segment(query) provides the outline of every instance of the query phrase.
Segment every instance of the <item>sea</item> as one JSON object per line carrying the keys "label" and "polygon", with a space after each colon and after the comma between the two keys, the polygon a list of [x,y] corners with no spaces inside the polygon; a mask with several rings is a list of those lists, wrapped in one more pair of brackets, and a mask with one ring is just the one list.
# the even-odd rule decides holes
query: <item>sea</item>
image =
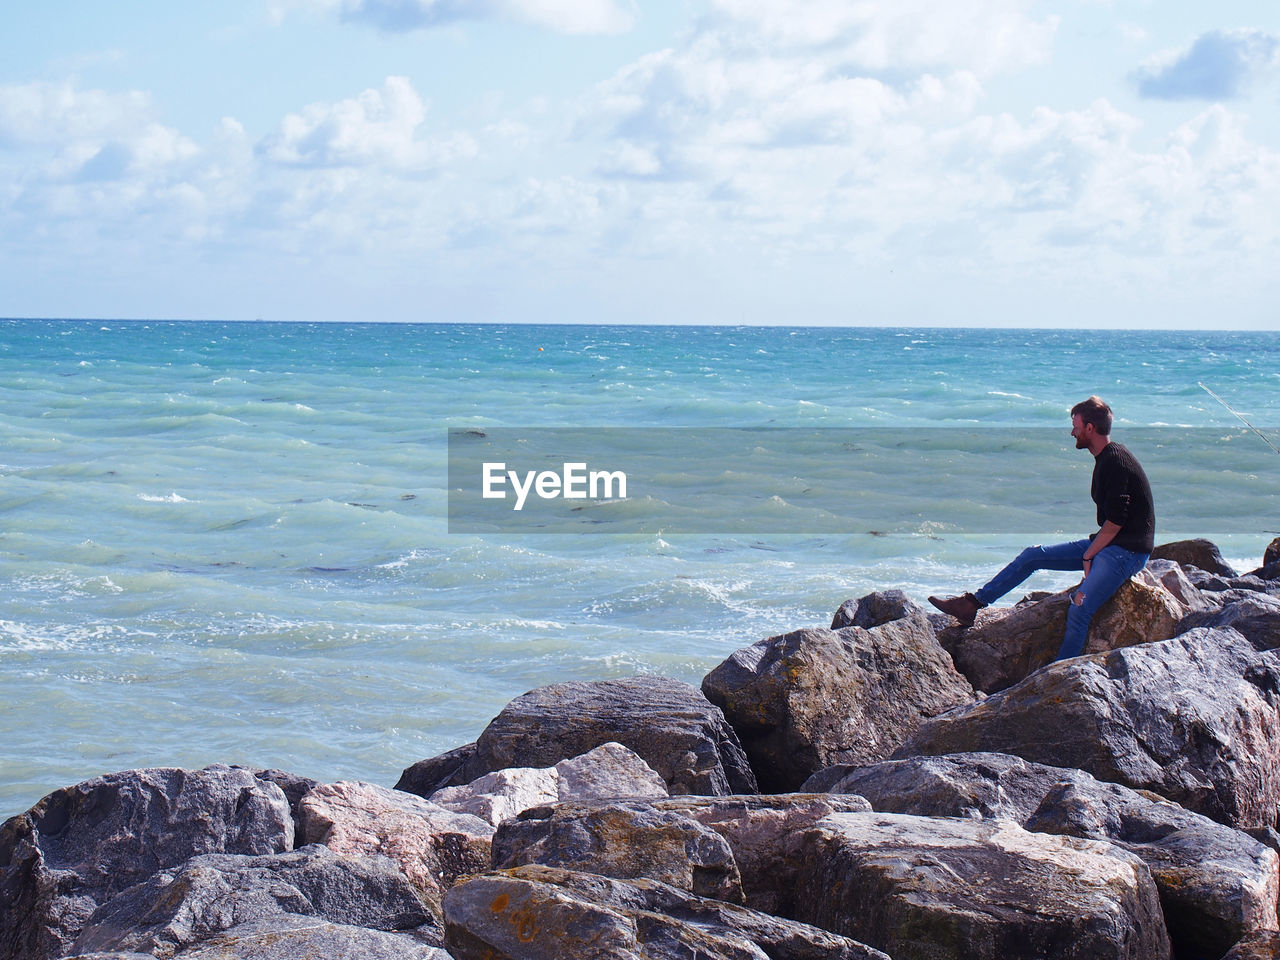
{"label": "sea", "polygon": [[[1114,435],[1149,465],[1160,521],[1157,540],[1209,536],[1239,571],[1255,568],[1280,526],[1274,502],[1280,418],[1280,335],[1274,332],[582,325],[183,322],[0,320],[0,818],[21,812],[55,788],[123,768],[234,763],[393,786],[405,766],[473,740],[510,699],[545,684],[659,673],[695,684],[734,650],[795,629],[827,625],[844,600],[894,588],[914,599],[979,587],[1021,545],[1080,537],[1097,528],[1089,491],[1090,458],[1069,439],[1071,405],[1097,393],[1116,410]],[[466,446],[516,438],[496,464],[524,445],[536,465],[575,457],[574,444],[640,453],[664,475],[660,496],[633,475],[628,493],[560,502],[557,518],[515,511],[504,471],[483,504],[504,511],[482,524],[463,509],[484,478],[450,472]],[[768,448],[761,468],[726,466],[745,436],[747,453]],[[1040,573],[1025,589],[1069,587],[1071,575]],[[568,444],[564,450],[532,450],[521,433]]]}

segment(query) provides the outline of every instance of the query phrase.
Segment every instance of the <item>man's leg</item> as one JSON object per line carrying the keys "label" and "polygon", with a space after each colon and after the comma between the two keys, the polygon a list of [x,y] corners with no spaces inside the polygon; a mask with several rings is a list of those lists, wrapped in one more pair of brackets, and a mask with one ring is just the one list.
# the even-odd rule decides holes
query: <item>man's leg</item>
{"label": "man's leg", "polygon": [[1088,538],[1049,546],[1038,545],[1026,548],[984,586],[975,592],[975,596],[983,605],[987,605],[1003,596],[1025,581],[1031,574],[1040,570],[1082,570],[1084,552],[1090,544]]}
{"label": "man's leg", "polygon": [[1094,557],[1088,577],[1072,595],[1067,614],[1067,623],[1063,641],[1056,659],[1061,660],[1079,656],[1085,645],[1089,624],[1093,615],[1124,583],[1145,566],[1149,555],[1135,553],[1113,545],[1105,548]]}
{"label": "man's leg", "polygon": [[1022,583],[1033,573],[1042,569],[1065,570],[1081,570],[1084,552],[1091,542],[1085,539],[1048,546],[1033,546],[1025,549],[990,581],[975,593],[944,599],[930,596],[929,600],[935,607],[955,617],[965,626],[972,625],[978,609],[989,604]]}

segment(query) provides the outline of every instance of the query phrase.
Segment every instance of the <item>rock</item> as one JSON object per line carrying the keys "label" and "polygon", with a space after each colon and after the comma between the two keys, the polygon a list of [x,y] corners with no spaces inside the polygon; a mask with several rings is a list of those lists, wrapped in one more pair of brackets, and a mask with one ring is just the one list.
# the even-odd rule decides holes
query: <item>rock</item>
{"label": "rock", "polygon": [[832,790],[854,793],[869,800],[877,811],[922,816],[1012,820],[1028,830],[1109,841],[1140,857],[1147,864],[1158,887],[1175,953],[1180,956],[1220,956],[1245,934],[1276,927],[1276,902],[1280,887],[1280,856],[1252,837],[1157,797],[1115,784],[1100,782],[1082,771],[1035,764],[1008,755],[984,753],[912,758],[856,768],[833,768]]}
{"label": "rock", "polygon": [[1276,853],[1246,834],[1197,816],[1170,802],[1154,802],[1117,784],[1059,783],[1025,825],[1035,832],[1106,838],[1138,855],[1148,866],[1159,890],[1171,939],[1180,956],[1219,956],[1244,934],[1277,927],[1276,904],[1280,886]]}
{"label": "rock", "polygon": [[303,796],[320,784],[317,780],[277,769],[250,769],[256,778],[263,781],[273,783],[283,791],[288,802],[295,829],[295,837],[301,834],[299,819],[299,803]]}
{"label": "rock", "polygon": [[575,799],[630,797],[654,798],[669,796],[664,780],[635,753],[616,743],[606,743],[585,754],[547,768],[517,768],[489,773],[465,786],[444,788],[431,796],[430,801],[451,810],[468,813],[486,820],[495,826],[529,808]]}
{"label": "rock", "polygon": [[1238,943],[1221,960],[1274,960],[1280,956],[1280,932],[1271,931],[1260,933],[1256,936]]}
{"label": "rock", "polygon": [[614,960],[719,960],[725,958],[748,960],[889,960],[883,953],[827,931],[722,902],[698,898],[651,879],[626,882],[584,873],[539,866],[525,866],[470,878],[451,890],[445,900],[448,948],[457,960],[599,958]]}
{"label": "rock", "polygon": [[718,833],[728,842],[741,876],[746,905],[761,912],[781,916],[792,916],[797,876],[798,840],[805,830],[833,812],[869,812],[870,806],[862,797],[813,794],[787,794],[717,798],[680,797],[654,802],[657,809],[681,814]]}
{"label": "rock", "polygon": [[1158,545],[1151,552],[1151,559],[1174,561],[1183,567],[1191,566],[1226,577],[1235,577],[1237,573],[1222,557],[1218,548],[1213,542],[1207,539],[1200,538],[1177,541]]}
{"label": "rock", "polygon": [[1179,624],[1179,633],[1199,627],[1231,627],[1243,635],[1259,650],[1280,649],[1280,599],[1264,593],[1249,592],[1226,604],[1219,610],[1207,610],[1189,613]]}
{"label": "rock", "polygon": [[849,627],[838,631],[807,629],[764,640],[734,653],[705,677],[701,687],[709,700],[722,708],[744,745],[762,789],[768,793],[794,790],[813,772],[834,763],[869,762],[889,756],[923,720],[974,699],[971,687],[955,670],[946,652],[939,646],[925,617],[916,615],[871,628]]}
{"label": "rock", "polygon": [[796,898],[797,918],[878,948],[898,960],[1047,960],[1053,958],[1167,960],[1171,952],[1155,886],[1145,865],[1136,856],[1104,842],[1027,832],[1012,822],[926,818],[895,814],[855,813],[831,815],[807,831]]}
{"label": "rock", "polygon": [[[323,846],[306,846],[294,852],[259,857],[219,854],[195,857],[182,866],[160,872],[121,893],[94,912],[75,944],[75,951],[134,950],[164,957],[239,925],[288,915],[316,918],[333,923],[391,931],[408,930],[434,924],[432,916],[405,875],[385,857],[340,856]],[[434,939],[438,946],[442,932],[435,926]]]}
{"label": "rock", "polygon": [[1182,566],[1172,560],[1156,559],[1148,562],[1144,570],[1153,577],[1181,603],[1189,611],[1215,609],[1219,606],[1218,598],[1211,594],[1207,595],[1198,589],[1191,580]]}
{"label": "rock", "polygon": [[1220,822],[1239,828],[1273,825],[1280,810],[1280,664],[1275,653],[1258,653],[1245,638],[1231,628],[1198,629],[1168,640],[1051,664],[1013,687],[925,723],[894,758],[960,753],[993,752],[1012,754],[1034,762],[1079,768],[1102,780],[1153,791]]}
{"label": "rock", "polygon": [[402,870],[438,919],[442,895],[460,876],[489,868],[492,824],[466,813],[456,813],[412,795],[365,783],[341,782],[321,785],[306,795],[300,804],[304,843],[322,843],[340,854],[369,855],[379,854],[392,859]]}
{"label": "rock", "polygon": [[518,819],[504,822],[494,835],[492,862],[496,870],[531,864],[583,871],[620,879],[646,878],[661,881],[700,896],[738,903],[743,902],[741,878],[730,846],[718,833],[679,813],[659,810],[646,801],[629,800],[621,801],[576,801],[528,811]]}
{"label": "rock", "polygon": [[321,960],[452,960],[446,950],[419,943],[411,935],[392,933],[309,918],[283,916],[239,925],[177,955],[177,960]]}
{"label": "rock", "polygon": [[[1016,607],[1000,618],[979,619],[975,626],[959,634],[951,652],[957,669],[979,690],[991,693],[1007,688],[1055,659],[1062,643],[1069,601],[1067,590],[1032,605]],[[1167,639],[1176,634],[1178,623],[1190,610],[1145,569],[1126,582],[1092,617],[1084,650],[1085,654]]]}
{"label": "rock", "polygon": [[220,852],[250,854],[279,853],[293,847],[294,829],[287,800],[278,786],[258,780],[250,771],[218,765],[197,771],[165,768],[126,771],[99,777],[53,792],[24,814],[11,818],[0,829],[0,957],[4,960],[40,960],[64,955],[96,908],[128,887],[196,855]]}
{"label": "rock", "polygon": [[1280,561],[1280,537],[1276,537],[1269,544],[1264,553],[1262,564],[1264,568]]}
{"label": "rock", "polygon": [[1275,596],[1277,588],[1274,582],[1280,579],[1280,561],[1274,561],[1265,565],[1250,572],[1249,575],[1259,580],[1267,582],[1266,591]]}
{"label": "rock", "polygon": [[837,630],[851,626],[869,629],[892,621],[925,614],[925,610],[912,601],[900,589],[871,593],[857,600],[848,600],[835,612],[830,629]]}
{"label": "rock", "polygon": [[451,786],[464,785],[474,778],[466,778],[466,769],[475,756],[476,746],[474,742],[435,757],[418,761],[403,771],[395,789],[427,798],[439,790]]}
{"label": "rock", "polygon": [[1280,564],[1258,569],[1248,574],[1231,578],[1224,578],[1218,575],[1205,573],[1192,568],[1186,571],[1188,577],[1198,589],[1207,594],[1219,593],[1234,594],[1241,594],[1245,592],[1262,593],[1274,596],[1280,595],[1280,583],[1276,578],[1280,573]]}
{"label": "rock", "polygon": [[459,781],[466,784],[489,772],[513,767],[549,766],[587,752],[607,742],[618,742],[636,753],[665,780],[670,793],[717,795],[757,792],[755,778],[735,734],[720,711],[692,686],[663,676],[638,676],[607,681],[562,683],[539,688],[513,700],[483,731]]}

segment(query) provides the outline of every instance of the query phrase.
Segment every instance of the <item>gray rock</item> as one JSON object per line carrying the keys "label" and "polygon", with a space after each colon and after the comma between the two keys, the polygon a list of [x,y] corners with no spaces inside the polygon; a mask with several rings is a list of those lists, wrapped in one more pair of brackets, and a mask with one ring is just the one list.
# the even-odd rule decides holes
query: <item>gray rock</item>
{"label": "gray rock", "polygon": [[447,787],[464,785],[475,777],[467,778],[466,772],[476,753],[475,742],[457,748],[435,757],[418,761],[403,771],[395,789],[427,798],[439,790]]}
{"label": "gray rock", "polygon": [[1264,553],[1262,565],[1264,567],[1280,562],[1280,537],[1276,537],[1269,544]]}
{"label": "gray rock", "polygon": [[[163,871],[116,896],[93,914],[75,944],[75,951],[135,950],[163,958],[238,925],[289,915],[318,918],[333,923],[391,931],[409,930],[434,925],[432,916],[405,875],[386,858],[341,856],[322,846],[308,846],[294,852],[258,857],[218,854],[193,858],[181,867]],[[435,943],[442,942],[439,927],[434,928]]]}
{"label": "gray rock", "polygon": [[1225,604],[1220,610],[1203,610],[1190,613],[1179,623],[1179,633],[1199,627],[1231,627],[1246,637],[1259,651],[1280,648],[1280,599],[1264,593],[1249,592]]}
{"label": "gray rock", "polygon": [[563,683],[542,687],[513,700],[482,732],[471,760],[465,766],[460,782],[467,783],[489,772],[514,767],[549,766],[587,752],[607,742],[618,742],[636,753],[665,780],[670,793],[716,795],[757,792],[756,781],[735,734],[720,711],[695,688],[679,681],[658,676],[639,676],[605,681]]}
{"label": "gray rock", "polygon": [[1236,593],[1247,592],[1268,594],[1273,596],[1280,595],[1280,582],[1275,578],[1280,577],[1280,564],[1259,569],[1243,576],[1225,578],[1215,574],[1210,574],[1191,568],[1186,571],[1188,577],[1203,593]]}
{"label": "gray rock", "polygon": [[[982,617],[981,613],[974,627],[947,635],[956,668],[980,691],[993,692],[1001,691],[1053,661],[1061,647],[1069,602],[1068,591],[1062,591],[1043,601]],[[1176,634],[1179,623],[1190,609],[1149,572],[1143,570],[1127,582],[1096,612],[1089,626],[1084,652],[1091,653],[1168,639]]]}
{"label": "gray rock", "polygon": [[434,915],[439,917],[442,894],[462,875],[488,869],[493,825],[474,816],[451,811],[410,794],[355,781],[321,785],[306,795],[300,804],[304,843],[322,843],[341,855],[381,855],[394,861],[408,878]]}
{"label": "gray rock", "polygon": [[1280,932],[1271,931],[1262,933],[1236,944],[1221,960],[1276,960],[1280,955]]}
{"label": "gray rock", "polygon": [[282,790],[288,801],[295,828],[295,836],[301,833],[299,821],[299,804],[303,796],[319,785],[320,781],[307,777],[276,769],[250,769],[257,779],[275,784]]}
{"label": "gray rock", "polygon": [[379,931],[367,928],[335,924],[320,919],[282,916],[271,919],[251,922],[234,927],[176,955],[179,960],[452,960],[446,950],[419,942],[412,935]]}
{"label": "gray rock", "polygon": [[508,871],[477,876],[457,885],[446,897],[447,945],[457,960],[597,958],[657,960],[735,958],[782,960],[889,960],[883,953],[827,931],[718,901],[697,898],[660,882],[648,880],[625,881],[541,866],[523,866]]}
{"label": "gray rock", "polygon": [[[763,950],[771,960],[887,960],[880,951],[822,929],[719,900],[700,898],[657,881],[641,880],[625,882],[581,872],[555,871],[543,868],[537,879],[577,892],[593,901],[629,913],[651,912],[722,935],[728,932],[744,937]],[[521,868],[517,873],[540,868]]]}
{"label": "gray rock", "polygon": [[431,795],[430,801],[448,809],[472,814],[486,820],[495,826],[527,809],[568,800],[629,797],[652,798],[669,796],[664,780],[635,753],[616,743],[606,743],[585,754],[546,768],[515,768],[487,774],[465,786],[445,788]]}
{"label": "gray rock", "polygon": [[1171,560],[1184,567],[1191,566],[1226,577],[1233,577],[1238,574],[1222,557],[1218,547],[1208,539],[1199,538],[1171,542],[1157,545],[1151,553],[1151,558],[1159,560]]}
{"label": "gray rock", "polygon": [[680,797],[654,802],[656,809],[680,814],[720,834],[728,843],[742,878],[742,887],[747,906],[768,914],[791,917],[795,909],[794,899],[798,874],[798,860],[803,854],[797,843],[805,830],[832,813],[867,812],[871,807],[862,797],[816,794],[787,794],[714,798]]}
{"label": "gray rock", "polygon": [[801,860],[801,874],[796,897],[797,918],[879,948],[898,960],[1048,960],[1052,958],[1167,960],[1171,949],[1160,911],[1158,893],[1145,864],[1133,855],[1104,842],[1027,832],[1009,820],[977,821],[872,813],[830,815],[804,834],[809,854]]}
{"label": "gray rock", "polygon": [[864,796],[878,811],[923,816],[1013,820],[1029,830],[1108,841],[1137,855],[1147,864],[1158,887],[1175,953],[1181,956],[1220,956],[1245,934],[1276,927],[1276,902],[1280,889],[1280,856],[1250,836],[1149,794],[1097,780],[1081,771],[1030,763],[1014,756],[986,753],[913,758],[856,768],[833,768],[832,790]]}
{"label": "gray rock", "polygon": [[1265,591],[1275,596],[1279,588],[1276,583],[1280,579],[1280,561],[1273,561],[1248,573],[1259,580],[1268,582]]}
{"label": "gray rock", "polygon": [[844,602],[834,615],[830,629],[837,630],[851,626],[870,628],[907,617],[924,615],[926,611],[911,600],[900,590],[874,592],[855,601],[851,599]]}
{"label": "gray rock", "polygon": [[647,801],[577,801],[526,811],[519,819],[506,821],[498,828],[493,841],[493,866],[498,869],[534,864],[588,872],[618,879],[646,878],[661,881],[698,895],[737,903],[743,902],[741,877],[730,846],[718,833],[679,813],[659,810]]}
{"label": "gray rock", "polygon": [[1197,629],[1170,640],[1054,663],[1011,688],[927,722],[895,757],[985,752],[1009,753],[1034,762],[1082,769],[1101,779],[1155,792],[1222,823],[1241,828],[1274,825],[1280,806],[1280,662],[1274,652],[1261,653],[1231,628]]}
{"label": "gray rock", "polygon": [[869,629],[851,627],[839,630],[806,629],[767,639],[735,652],[706,676],[701,687],[709,700],[721,707],[739,736],[764,792],[783,792],[796,789],[812,772],[834,763],[869,762],[887,757],[926,719],[974,698],[972,688],[955,670],[947,653],[939,646],[926,617],[916,615]]}
{"label": "gray rock", "polygon": [[97,907],[128,887],[196,855],[214,853],[271,854],[291,849],[295,833],[286,797],[277,785],[259,780],[250,771],[218,765],[197,771],[166,768],[127,771],[96,778],[50,793],[26,813],[6,821],[0,831],[0,959],[35,960],[63,956]]}
{"label": "gray rock", "polygon": [[1171,560],[1153,559],[1145,566],[1145,571],[1157,580],[1189,611],[1216,609],[1221,605],[1217,596],[1200,591],[1191,580],[1182,566]]}

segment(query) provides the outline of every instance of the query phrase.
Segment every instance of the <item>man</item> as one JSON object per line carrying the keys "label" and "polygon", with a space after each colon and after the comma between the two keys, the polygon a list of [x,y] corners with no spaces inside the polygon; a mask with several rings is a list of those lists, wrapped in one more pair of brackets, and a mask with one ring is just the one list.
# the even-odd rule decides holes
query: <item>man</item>
{"label": "man", "polygon": [[1126,447],[1109,439],[1113,418],[1111,408],[1095,395],[1071,408],[1072,432],[1077,449],[1088,449],[1095,458],[1090,494],[1097,507],[1098,532],[1086,539],[1048,546],[1029,546],[979,591],[945,599],[929,596],[929,602],[967,627],[973,624],[977,611],[1015,588],[1037,570],[1083,570],[1083,581],[1070,593],[1066,630],[1057,659],[1067,659],[1082,654],[1091,617],[1120,586],[1145,566],[1154,545],[1154,505],[1148,480],[1140,464]]}

